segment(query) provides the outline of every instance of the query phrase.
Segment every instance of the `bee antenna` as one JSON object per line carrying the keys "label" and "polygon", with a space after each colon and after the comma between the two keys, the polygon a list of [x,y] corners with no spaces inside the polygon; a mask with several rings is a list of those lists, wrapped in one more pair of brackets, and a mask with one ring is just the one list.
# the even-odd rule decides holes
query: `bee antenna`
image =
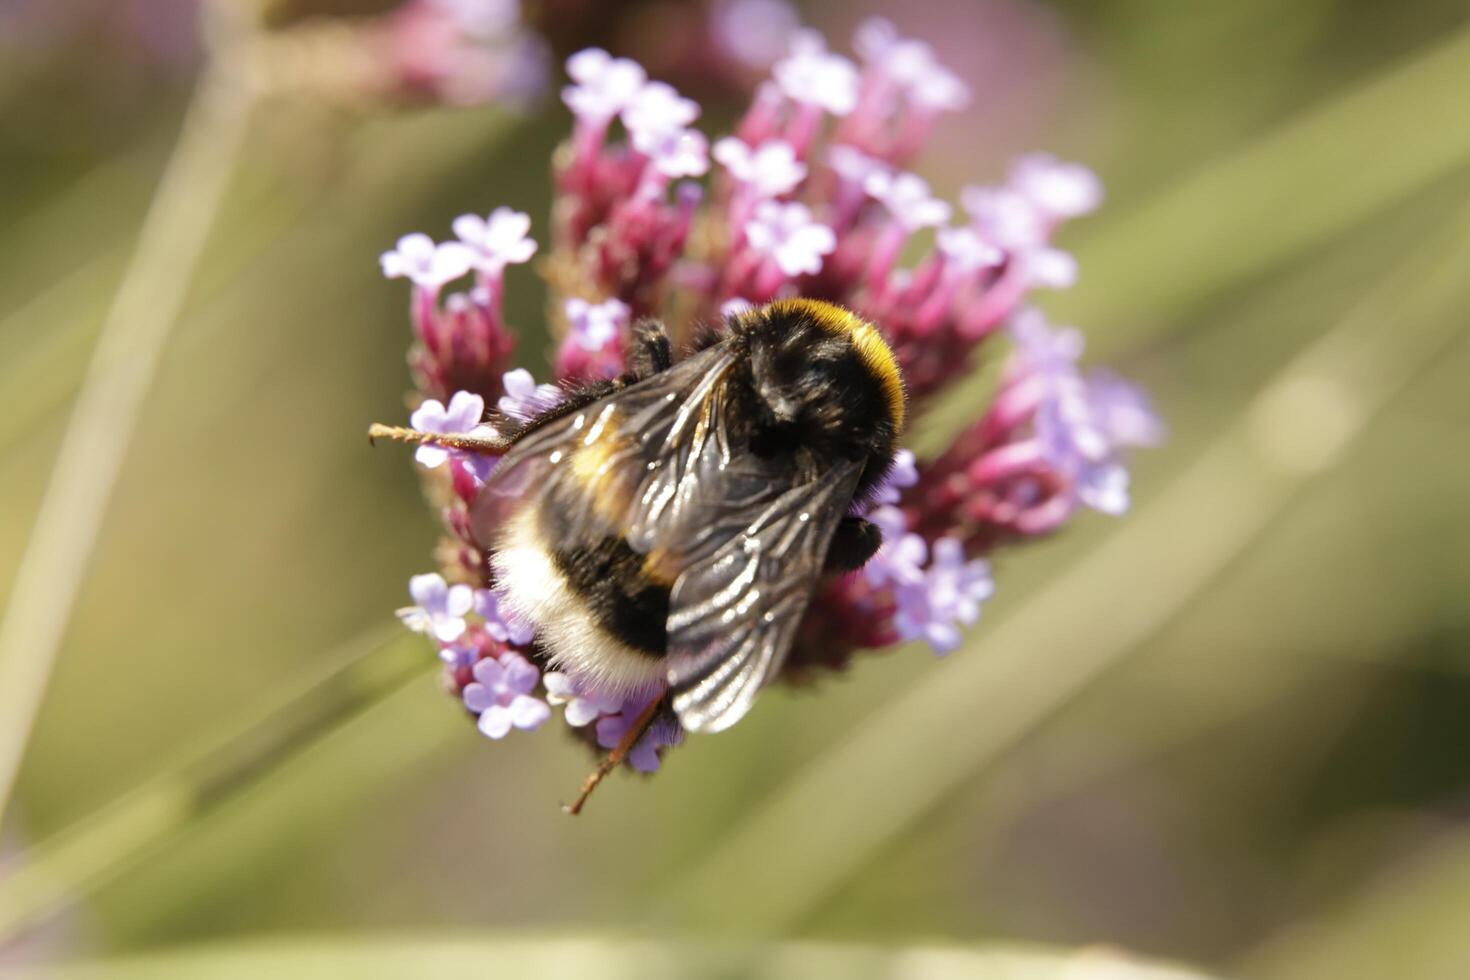
{"label": "bee antenna", "polygon": [[375,444],[377,439],[381,438],[413,444],[430,445],[488,456],[503,456],[510,448],[510,444],[497,435],[451,434],[428,433],[402,427],[373,423],[368,430],[369,444]]}
{"label": "bee antenna", "polygon": [[575,816],[580,813],[591,794],[605,777],[622,763],[651,725],[667,696],[661,695],[650,702],[624,734],[617,744],[595,770],[586,777],[576,800],[570,805],[562,805],[563,812]]}

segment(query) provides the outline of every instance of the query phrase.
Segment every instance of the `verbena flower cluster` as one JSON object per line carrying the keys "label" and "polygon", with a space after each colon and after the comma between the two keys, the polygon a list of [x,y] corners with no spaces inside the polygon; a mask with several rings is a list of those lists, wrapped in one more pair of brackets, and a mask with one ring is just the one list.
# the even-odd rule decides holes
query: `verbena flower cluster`
{"label": "verbena flower cluster", "polygon": [[[1102,195],[1089,170],[1041,154],[1020,159],[1001,185],[966,187],[957,210],[910,170],[940,115],[966,106],[969,89],[923,42],[901,37],[888,22],[874,18],[856,31],[857,62],[830,50],[818,34],[798,31],[732,134],[711,141],[696,126],[702,108],[630,61],[593,48],[570,57],[562,99],[574,116],[572,132],[553,160],[556,190],[548,255],[529,237],[530,217],[504,207],[454,220],[452,242],[411,234],[382,256],[383,272],[412,281],[412,375],[422,400],[410,423],[422,433],[470,433],[487,423],[487,406],[523,418],[557,402],[565,384],[620,374],[629,327],[638,317],[661,315],[678,341],[695,327],[779,297],[813,297],[844,305],[878,325],[901,361],[914,416],[984,359],[1003,358],[1002,377],[989,407],[944,453],[924,461],[903,450],[866,515],[884,531],[884,545],[860,572],[830,579],[815,597],[781,676],[790,681],[848,665],[854,653],[923,638],[940,654],[954,650],[994,589],[987,558],[993,550],[1055,532],[1084,507],[1119,515],[1129,506],[1125,451],[1157,442],[1161,429],[1140,392],[1112,375],[1082,372],[1080,333],[1052,326],[1027,302],[1034,290],[1066,288],[1076,279],[1076,262],[1051,242],[1059,223],[1094,210]],[[482,543],[470,531],[467,509],[496,460],[425,445],[415,455],[445,526],[436,572],[413,577],[404,622],[437,643],[452,691],[489,738],[541,726],[555,714],[600,746],[613,746],[659,690],[612,698],[579,678],[548,670],[531,630],[502,614]],[[537,266],[552,287],[553,385],[511,365],[516,336],[501,314],[508,269],[542,255]],[[649,771],[682,733],[660,721],[636,745],[628,764]]]}

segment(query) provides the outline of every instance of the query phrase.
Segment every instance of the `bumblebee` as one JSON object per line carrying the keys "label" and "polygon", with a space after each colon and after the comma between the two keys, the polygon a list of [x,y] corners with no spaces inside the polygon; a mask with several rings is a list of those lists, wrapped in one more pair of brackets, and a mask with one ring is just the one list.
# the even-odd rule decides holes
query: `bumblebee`
{"label": "bumblebee", "polygon": [[656,322],[639,323],[628,347],[628,375],[582,388],[527,422],[501,428],[506,452],[471,505],[471,530],[489,552],[494,581],[510,611],[535,626],[538,643],[551,664],[613,695],[667,686],[669,705],[685,730],[721,731],[744,717],[760,688],[779,672],[820,576],[860,568],[882,543],[878,529],[853,511],[888,471],[905,418],[905,392],[894,355],[873,324],[826,302],[794,298],[733,317],[689,356],[674,363],[669,338]]}

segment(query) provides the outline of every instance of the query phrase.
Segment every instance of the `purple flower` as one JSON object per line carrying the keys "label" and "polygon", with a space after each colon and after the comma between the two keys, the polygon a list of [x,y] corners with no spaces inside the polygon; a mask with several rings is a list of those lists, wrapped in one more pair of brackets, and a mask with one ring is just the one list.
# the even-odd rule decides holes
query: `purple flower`
{"label": "purple flower", "polygon": [[534,638],[534,631],[528,624],[508,615],[502,610],[500,598],[496,592],[490,589],[477,589],[474,593],[474,611],[483,618],[486,631],[492,638],[502,643],[507,643],[517,646],[529,646]]}
{"label": "purple flower", "polygon": [[1000,264],[1005,258],[1001,250],[985,240],[970,227],[946,227],[939,230],[936,237],[936,247],[957,272],[967,274]]}
{"label": "purple flower", "polygon": [[843,179],[864,188],[869,178],[874,174],[890,172],[889,166],[880,159],[872,156],[855,147],[844,144],[836,144],[829,147],[826,156],[826,160],[831,169]]}
{"label": "purple flower", "polygon": [[557,385],[545,384],[537,385],[531,373],[524,369],[516,369],[503,374],[502,383],[505,393],[497,402],[498,409],[507,416],[523,420],[531,418],[543,411],[556,405],[565,394]]}
{"label": "purple flower", "polygon": [[606,714],[614,714],[620,711],[623,703],[622,698],[600,693],[585,687],[567,674],[558,672],[546,672],[542,679],[547,692],[547,701],[552,705],[565,704],[564,715],[566,722],[573,727],[582,727]]}
{"label": "purple flower", "polygon": [[[1134,392],[1125,392],[1104,382],[1100,391],[1091,390],[1078,371],[1076,362],[1082,351],[1082,339],[1078,330],[1049,327],[1039,311],[1025,310],[1015,318],[1009,328],[1017,344],[1017,357],[1042,393],[1034,415],[1035,437],[1051,466],[1070,479],[1074,494],[1085,505],[1114,516],[1125,512],[1129,505],[1127,471],[1118,457],[1119,444],[1110,436],[1109,423],[1120,426],[1122,432],[1132,436],[1141,424],[1137,412],[1147,410]],[[1141,433],[1147,438],[1158,434],[1151,430]]]}
{"label": "purple flower", "polygon": [[1020,273],[1031,286],[1055,289],[1071,288],[1077,280],[1078,268],[1076,260],[1070,253],[1051,247],[1035,247],[1019,252],[1016,256]]}
{"label": "purple flower", "polygon": [[723,302],[720,307],[720,314],[722,318],[727,319],[740,316],[755,310],[755,305],[743,298],[736,297]]}
{"label": "purple flower", "polygon": [[[459,390],[451,397],[448,407],[436,399],[426,399],[412,414],[410,418],[412,428],[419,432],[439,434],[468,434],[479,428],[484,412],[484,400],[478,395]],[[427,444],[418,446],[415,452],[415,460],[427,468],[437,468],[450,458],[451,451],[442,447]]]}
{"label": "purple flower", "polygon": [[519,25],[521,12],[518,0],[430,0],[430,5],[451,17],[459,28],[472,36],[486,38],[497,38],[513,34]]}
{"label": "purple flower", "polygon": [[[629,753],[628,762],[636,769],[643,772],[655,772],[660,766],[659,748],[677,744],[683,738],[679,727],[661,720],[653,723]],[[652,698],[660,696],[661,691],[649,695],[635,696],[624,700],[619,713],[602,716],[596,723],[596,733],[599,746],[610,749],[617,746],[632,724],[640,717]]]}
{"label": "purple flower", "polygon": [[715,144],[713,154],[715,159],[724,165],[734,179],[747,186],[759,197],[765,198],[781,196],[794,190],[807,176],[807,166],[798,159],[794,148],[787,141],[776,139],[766,141],[757,148],[752,148],[736,137],[725,137]]}
{"label": "purple flower", "polygon": [[631,311],[626,304],[614,298],[596,304],[576,297],[565,300],[565,310],[571,339],[586,352],[597,352],[611,344],[617,344],[629,322]]}
{"label": "purple flower", "polygon": [[442,663],[452,670],[456,670],[469,667],[475,662],[479,652],[476,646],[468,646],[457,644],[451,644],[439,647],[438,656]]}
{"label": "purple flower", "polygon": [[959,625],[971,625],[979,620],[981,604],[993,594],[994,588],[988,564],[982,560],[966,561],[961,543],[954,538],[942,537],[933,544],[931,565],[925,572],[922,584],[895,588],[898,605],[894,624],[901,638],[907,640],[923,638],[942,656],[958,647],[961,637]]}
{"label": "purple flower", "polygon": [[753,68],[764,69],[785,53],[789,37],[800,28],[800,20],[791,5],[783,0],[717,0],[711,15],[711,33],[717,44],[736,61]]}
{"label": "purple flower", "polygon": [[436,245],[428,235],[413,233],[399,238],[395,249],[383,253],[380,257],[381,270],[386,278],[407,278],[425,290],[436,291],[446,283],[467,273],[472,265],[473,254],[461,243],[444,243]]}
{"label": "purple flower", "polygon": [[927,545],[922,536],[907,532],[907,519],[902,510],[892,506],[879,506],[868,515],[868,519],[878,526],[883,536],[883,544],[863,567],[863,575],[874,588],[886,585],[916,587],[924,581],[923,565],[928,555]]}
{"label": "purple flower", "polygon": [[865,191],[884,205],[896,221],[909,231],[940,225],[948,221],[953,209],[948,203],[933,196],[928,183],[915,174],[903,172],[896,174],[886,170],[879,170],[869,174],[864,183]]}
{"label": "purple flower", "polygon": [[708,169],[708,145],[706,137],[695,129],[672,129],[668,130],[646,130],[634,132],[633,141],[635,148],[651,160],[657,173],[668,179],[702,176]]}
{"label": "purple flower", "polygon": [[471,610],[474,601],[473,590],[470,586],[461,584],[449,586],[440,574],[431,573],[413,576],[410,580],[409,591],[416,605],[397,610],[397,617],[411,630],[431,635],[442,643],[451,643],[463,635],[467,627],[464,616]]}
{"label": "purple flower", "polygon": [[1011,186],[1031,200],[1042,212],[1054,218],[1071,218],[1089,213],[1099,206],[1103,195],[1101,181],[1091,170],[1079,164],[1061,162],[1049,154],[1032,154],[1023,157],[1014,164],[1010,180]]}
{"label": "purple flower", "polygon": [[504,207],[498,207],[486,219],[474,214],[465,214],[455,219],[452,226],[456,235],[470,252],[473,267],[488,275],[500,276],[507,265],[525,263],[537,252],[537,243],[528,237],[531,221],[529,215]]}
{"label": "purple flower", "polygon": [[831,228],[815,221],[810,210],[800,203],[783,203],[776,201],[762,201],[756,208],[755,215],[745,229],[750,246],[756,253],[772,258],[785,276],[817,273],[821,269],[823,257],[836,249],[836,237]]}
{"label": "purple flower", "polygon": [[646,73],[642,67],[629,59],[615,58],[600,48],[589,48],[572,55],[567,62],[567,72],[577,84],[563,88],[562,100],[579,118],[596,123],[605,123],[630,105],[643,89],[647,79]]}
{"label": "purple flower", "polygon": [[1113,445],[1128,447],[1156,447],[1164,442],[1165,428],[1142,389],[1107,370],[1097,369],[1087,374],[1086,383],[1092,414]]}
{"label": "purple flower", "polygon": [[919,106],[932,109],[959,110],[969,104],[970,90],[959,77],[939,63],[931,46],[925,42],[900,37],[892,23],[884,18],[874,17],[861,22],[855,33],[854,46],[859,55],[872,67],[908,93],[909,97]]}
{"label": "purple flower", "polygon": [[813,31],[799,31],[792,45],[790,54],[774,66],[773,76],[782,93],[794,101],[818,107],[836,116],[845,116],[856,107],[859,81],[858,69],[848,58],[828,52],[822,36]]}
{"label": "purple flower", "polygon": [[465,707],[479,716],[478,727],[488,738],[501,739],[513,728],[532,731],[550,718],[550,709],[546,702],[531,696],[540,681],[540,673],[536,667],[516,652],[504,652],[498,658],[488,657],[477,662],[472,669],[473,682],[464,687],[462,696]]}
{"label": "purple flower", "polygon": [[911,450],[901,449],[895,453],[890,467],[872,493],[873,503],[880,505],[892,505],[899,503],[901,490],[916,485],[919,479],[915,455]]}
{"label": "purple flower", "polygon": [[1004,250],[1011,251],[1033,247],[1045,243],[1046,229],[1043,216],[1030,198],[1014,189],[970,186],[961,191],[961,203],[970,216],[975,230],[984,240]]}
{"label": "purple flower", "polygon": [[663,82],[649,82],[641,87],[621,111],[621,119],[636,143],[640,135],[650,135],[681,131],[687,128],[700,115],[700,107],[692,100],[679,95],[673,87]]}

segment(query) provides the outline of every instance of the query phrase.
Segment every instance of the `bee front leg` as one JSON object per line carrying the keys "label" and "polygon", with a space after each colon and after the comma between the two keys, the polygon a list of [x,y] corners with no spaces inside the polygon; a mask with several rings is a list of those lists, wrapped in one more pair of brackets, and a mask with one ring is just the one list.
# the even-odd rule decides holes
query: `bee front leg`
{"label": "bee front leg", "polygon": [[665,327],[659,320],[645,318],[634,325],[626,353],[627,373],[635,380],[642,380],[666,370],[672,366],[672,351],[671,342]]}
{"label": "bee front leg", "polygon": [[878,526],[863,518],[854,516],[845,516],[838,525],[829,547],[824,570],[844,572],[858,570],[869,560],[882,544],[882,533]]}

